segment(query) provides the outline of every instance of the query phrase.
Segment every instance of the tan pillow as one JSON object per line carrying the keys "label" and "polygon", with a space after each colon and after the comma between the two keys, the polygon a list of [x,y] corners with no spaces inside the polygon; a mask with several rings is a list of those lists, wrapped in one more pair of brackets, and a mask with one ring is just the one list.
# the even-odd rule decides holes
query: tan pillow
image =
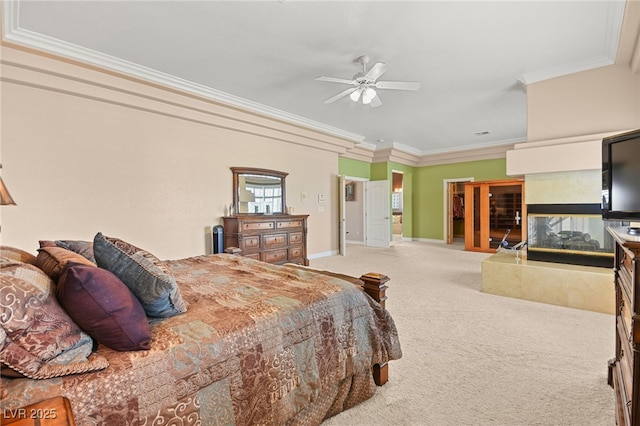
{"label": "tan pillow", "polygon": [[35,265],[36,261],[36,256],[21,249],[16,248],[8,246],[0,246],[0,255],[7,258],[18,261],[30,264]]}
{"label": "tan pillow", "polygon": [[102,369],[108,367],[108,362],[102,357],[91,357],[93,346],[93,340],[77,326],[58,303],[54,293],[52,280],[39,269],[31,265],[6,258],[0,258],[0,277],[2,281],[0,288],[0,300],[4,301],[0,306],[0,363],[29,378],[41,379]]}
{"label": "tan pillow", "polygon": [[38,249],[38,254],[36,260],[36,266],[46,273],[52,280],[57,283],[64,268],[69,261],[95,267],[96,265],[83,256],[79,254],[63,248],[55,246],[45,246]]}

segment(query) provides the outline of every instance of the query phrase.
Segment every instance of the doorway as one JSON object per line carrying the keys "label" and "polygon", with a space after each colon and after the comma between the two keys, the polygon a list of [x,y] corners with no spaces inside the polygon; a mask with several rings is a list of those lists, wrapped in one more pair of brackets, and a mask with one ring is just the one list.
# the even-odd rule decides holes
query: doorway
{"label": "doorway", "polygon": [[466,178],[446,179],[444,181],[444,228],[445,232],[444,239],[447,244],[452,244],[457,240],[463,240],[465,236],[465,183],[474,181],[473,177]]}
{"label": "doorway", "polygon": [[390,228],[390,185],[388,180],[369,181],[368,179],[344,176],[338,176],[338,187],[339,200],[338,207],[339,215],[338,219],[339,223],[339,253],[346,256],[347,244],[358,244],[377,247],[388,247],[391,239]]}
{"label": "doorway", "polygon": [[513,246],[526,239],[526,228],[523,224],[527,206],[523,204],[523,181],[513,180],[505,181],[495,181],[466,183],[465,188],[465,249],[473,251],[494,252],[501,246]]}
{"label": "doorway", "polygon": [[403,173],[392,171],[392,192],[391,197],[392,219],[392,238],[401,240],[403,234],[404,228],[403,212],[404,214],[403,197]]}

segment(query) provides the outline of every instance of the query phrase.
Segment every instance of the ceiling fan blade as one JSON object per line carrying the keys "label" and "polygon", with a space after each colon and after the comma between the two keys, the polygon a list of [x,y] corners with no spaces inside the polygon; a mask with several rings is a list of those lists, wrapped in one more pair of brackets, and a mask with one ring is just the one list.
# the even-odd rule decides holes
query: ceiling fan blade
{"label": "ceiling fan blade", "polygon": [[330,77],[321,76],[321,77],[316,78],[317,81],[321,81],[337,83],[352,84],[356,83],[355,82],[354,80]]}
{"label": "ceiling fan blade", "polygon": [[417,90],[421,87],[419,82],[409,82],[387,81],[380,81],[375,83],[375,87],[379,89],[407,90]]}
{"label": "ceiling fan blade", "polygon": [[352,87],[354,88],[349,88],[330,98],[323,102],[326,104],[332,103],[341,98],[350,94],[358,89],[357,87]]}
{"label": "ceiling fan blade", "polygon": [[370,70],[366,73],[364,77],[368,80],[375,81],[383,74],[387,71],[388,67],[385,63],[381,62],[378,62],[372,66]]}
{"label": "ceiling fan blade", "polygon": [[370,105],[373,108],[378,107],[382,105],[382,103],[378,95],[377,95],[371,100]]}

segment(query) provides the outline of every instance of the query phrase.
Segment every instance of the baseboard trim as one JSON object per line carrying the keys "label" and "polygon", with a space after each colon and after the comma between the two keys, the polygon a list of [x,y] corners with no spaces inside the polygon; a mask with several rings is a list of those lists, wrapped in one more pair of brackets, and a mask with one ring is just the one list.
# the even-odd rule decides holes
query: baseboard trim
{"label": "baseboard trim", "polygon": [[339,254],[339,251],[337,250],[332,250],[330,251],[322,252],[308,255],[308,259],[310,259],[310,260],[319,258],[331,256]]}

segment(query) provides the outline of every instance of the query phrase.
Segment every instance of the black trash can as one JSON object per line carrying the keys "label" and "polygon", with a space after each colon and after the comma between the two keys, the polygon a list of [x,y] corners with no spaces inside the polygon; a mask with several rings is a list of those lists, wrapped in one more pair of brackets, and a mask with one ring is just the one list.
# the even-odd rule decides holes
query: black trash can
{"label": "black trash can", "polygon": [[224,253],[224,245],[223,226],[217,225],[212,228],[212,249],[214,254],[220,253]]}

